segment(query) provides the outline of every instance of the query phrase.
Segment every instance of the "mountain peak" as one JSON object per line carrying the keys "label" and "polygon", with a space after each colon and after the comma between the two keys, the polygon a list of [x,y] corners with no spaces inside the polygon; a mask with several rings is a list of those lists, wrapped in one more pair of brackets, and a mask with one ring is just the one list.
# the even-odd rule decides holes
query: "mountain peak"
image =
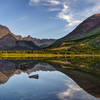
{"label": "mountain peak", "polygon": [[100,17],[100,13],[96,14],[93,16]]}
{"label": "mountain peak", "polygon": [[0,26],[0,38],[1,38],[6,35],[9,34],[11,34],[11,32],[8,27],[1,25]]}

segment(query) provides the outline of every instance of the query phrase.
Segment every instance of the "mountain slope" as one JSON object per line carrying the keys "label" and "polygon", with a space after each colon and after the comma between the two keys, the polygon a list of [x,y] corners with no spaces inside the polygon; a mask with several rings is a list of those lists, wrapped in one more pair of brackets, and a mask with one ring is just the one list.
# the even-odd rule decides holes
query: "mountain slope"
{"label": "mountain slope", "polygon": [[8,34],[4,36],[5,37],[0,38],[0,50],[2,50],[10,48],[15,46],[16,44],[16,39],[12,34]]}
{"label": "mountain slope", "polygon": [[0,39],[0,50],[32,50],[39,49],[39,47],[35,45],[32,41],[18,40],[11,34],[8,34],[6,35]]}
{"label": "mountain slope", "polygon": [[33,42],[38,46],[42,48],[47,47],[54,43],[56,40],[54,39],[40,39],[34,38],[29,35],[27,37],[23,37],[22,40],[31,41]]}
{"label": "mountain slope", "polygon": [[84,21],[74,30],[66,36],[62,38],[57,40],[52,46],[58,46],[62,44],[64,42],[66,42],[80,39],[94,35],[99,34],[100,34],[100,14],[96,14],[88,18]]}

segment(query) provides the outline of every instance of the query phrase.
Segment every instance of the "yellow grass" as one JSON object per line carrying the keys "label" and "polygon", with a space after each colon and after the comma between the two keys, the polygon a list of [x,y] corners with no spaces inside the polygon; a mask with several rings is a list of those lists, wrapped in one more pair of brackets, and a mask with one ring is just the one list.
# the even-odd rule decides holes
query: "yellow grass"
{"label": "yellow grass", "polygon": [[58,48],[54,48],[50,50],[66,50],[71,47],[60,47]]}
{"label": "yellow grass", "polygon": [[57,60],[48,60],[48,61],[56,63],[65,64],[71,64],[71,63],[67,61]]}
{"label": "yellow grass", "polygon": [[47,58],[52,57],[58,57],[59,56],[60,57],[64,55],[60,54],[34,54],[30,53],[32,54],[24,53],[2,53],[1,55],[0,53],[0,57],[49,57]]}
{"label": "yellow grass", "polygon": [[27,53],[0,53],[0,57],[2,58],[3,57],[35,57],[33,58],[40,57],[48,58],[55,57],[69,57],[67,56],[74,57],[100,57],[100,54],[41,54]]}

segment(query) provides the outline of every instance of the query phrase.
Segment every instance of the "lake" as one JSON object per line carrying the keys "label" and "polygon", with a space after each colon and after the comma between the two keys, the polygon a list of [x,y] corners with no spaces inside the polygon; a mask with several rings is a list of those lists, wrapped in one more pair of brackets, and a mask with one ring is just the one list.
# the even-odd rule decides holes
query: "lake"
{"label": "lake", "polygon": [[100,100],[100,58],[65,58],[57,59],[59,58],[54,58],[52,59],[48,59],[43,61],[33,60],[34,59],[30,60],[26,59],[27,60],[0,60],[0,100]]}

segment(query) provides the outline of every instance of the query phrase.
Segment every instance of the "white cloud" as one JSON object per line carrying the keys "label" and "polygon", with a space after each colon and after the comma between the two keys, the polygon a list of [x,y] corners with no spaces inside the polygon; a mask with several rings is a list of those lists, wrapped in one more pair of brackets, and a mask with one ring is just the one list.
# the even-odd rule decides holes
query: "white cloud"
{"label": "white cloud", "polygon": [[68,24],[67,26],[72,26],[80,23],[82,21],[74,19],[73,15],[70,13],[71,11],[68,6],[69,5],[64,4],[63,6],[64,6],[61,12],[59,12],[58,17],[61,19],[65,20]]}
{"label": "white cloud", "polygon": [[29,3],[29,5],[32,5],[37,4],[41,1],[39,0],[30,0]]}
{"label": "white cloud", "polygon": [[[50,3],[48,4],[43,4],[47,6],[50,4],[51,6],[51,8],[49,8],[49,11],[60,11],[57,16],[57,17],[66,21],[67,22],[67,26],[69,26],[70,27],[78,24],[82,21],[74,19],[73,20],[72,14],[68,12],[71,12],[71,8],[70,10],[69,5],[66,4],[66,1],[68,4],[68,0],[63,0],[62,2],[59,0],[30,0],[30,3],[31,5],[36,4],[41,2]],[[64,7],[62,8],[58,8],[57,5],[60,5]],[[54,7],[55,4],[55,9]]]}
{"label": "white cloud", "polygon": [[54,5],[59,5],[60,3],[60,1],[56,0],[48,0],[46,1]]}
{"label": "white cloud", "polygon": [[70,83],[72,84],[67,84],[68,87],[66,91],[61,92],[58,94],[57,95],[60,100],[75,100],[73,99],[78,100],[81,98],[81,100],[95,100],[95,98],[94,97],[90,95],[77,85]]}
{"label": "white cloud", "polygon": [[[100,11],[100,0],[30,0],[30,4],[29,2],[30,5],[38,4],[42,4],[42,6],[50,7],[48,9],[48,11],[58,11],[57,14],[56,16],[55,14],[56,17],[66,22],[66,25],[64,25],[68,28],[70,28],[76,26],[80,23],[86,18],[96,13],[99,13]],[[81,11],[81,6],[79,5],[79,1],[80,2],[84,4],[85,1],[85,5],[87,2],[87,5],[92,4],[91,6],[87,6],[87,9],[85,6]],[[77,7],[74,6],[77,4]]]}
{"label": "white cloud", "polygon": [[60,11],[62,9],[58,8],[49,8],[49,11]]}
{"label": "white cloud", "polygon": [[[71,100],[75,98],[75,93],[81,92],[82,90],[82,89],[75,85],[71,84],[66,86],[68,86],[68,89],[65,91],[58,94],[58,97],[62,100]],[[76,97],[79,98],[81,97]]]}
{"label": "white cloud", "polygon": [[31,5],[37,4],[41,2],[50,3],[52,5],[59,5],[61,2],[58,0],[30,0],[29,3]]}
{"label": "white cloud", "polygon": [[64,6],[62,10],[61,11],[60,13],[59,11],[58,17],[69,22],[71,21],[71,16],[67,15],[68,10],[69,10],[67,5],[64,4]]}
{"label": "white cloud", "polygon": [[96,3],[92,8],[88,9],[87,9],[85,13],[86,13],[86,17],[90,16],[97,13],[100,13],[100,3]]}
{"label": "white cloud", "polygon": [[71,21],[68,25],[69,26],[73,26],[78,24],[81,23],[81,20],[73,20],[75,21]]}

